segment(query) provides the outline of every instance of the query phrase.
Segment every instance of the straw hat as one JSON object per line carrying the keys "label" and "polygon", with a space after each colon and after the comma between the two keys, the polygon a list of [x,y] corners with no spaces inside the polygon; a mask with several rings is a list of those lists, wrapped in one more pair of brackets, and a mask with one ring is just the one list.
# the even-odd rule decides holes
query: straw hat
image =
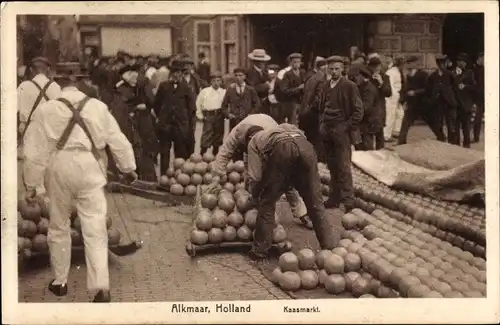
{"label": "straw hat", "polygon": [[248,54],[248,58],[254,61],[260,61],[265,62],[270,61],[271,57],[271,56],[268,55],[264,49],[255,49],[250,53]]}

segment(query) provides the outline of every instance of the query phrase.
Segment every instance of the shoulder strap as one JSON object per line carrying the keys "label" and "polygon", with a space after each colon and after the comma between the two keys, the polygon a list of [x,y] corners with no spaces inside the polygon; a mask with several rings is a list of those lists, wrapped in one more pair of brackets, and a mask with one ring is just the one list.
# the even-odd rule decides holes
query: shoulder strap
{"label": "shoulder strap", "polygon": [[47,90],[52,83],[52,81],[49,81],[43,88],[34,81],[32,80],[28,80],[34,85],[38,88],[39,92],[38,96],[35,101],[32,107],[28,116],[25,128],[23,133],[22,138],[24,138],[24,135],[31,121],[32,116],[34,112],[40,103],[43,97],[44,99],[48,101],[49,99],[46,93]]}
{"label": "shoulder strap", "polygon": [[66,144],[68,140],[71,133],[76,125],[80,126],[88,138],[91,144],[91,151],[95,158],[99,161],[100,157],[99,153],[88,128],[81,116],[81,112],[83,108],[86,104],[92,97],[85,96],[84,100],[81,100],[76,109],[66,98],[58,98],[57,100],[62,103],[66,106],[72,111],[73,115],[58,141],[56,146],[58,150],[62,150]]}

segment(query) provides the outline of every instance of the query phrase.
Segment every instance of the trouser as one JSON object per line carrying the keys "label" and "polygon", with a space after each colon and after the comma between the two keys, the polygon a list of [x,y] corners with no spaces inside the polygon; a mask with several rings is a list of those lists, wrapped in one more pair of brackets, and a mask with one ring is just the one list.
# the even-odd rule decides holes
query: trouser
{"label": "trouser", "polygon": [[483,122],[484,112],[484,104],[477,104],[476,112],[473,123],[473,130],[474,142],[479,142],[480,140],[480,136]]}
{"label": "trouser", "polygon": [[447,134],[448,143],[457,145],[459,144],[457,136],[457,110],[454,108],[448,107],[444,107],[444,109],[445,110],[441,111],[441,117],[440,128],[441,132],[443,132],[442,130],[443,126],[443,122],[446,124]]}
{"label": "trouser", "polygon": [[143,149],[141,148],[137,150],[138,158],[136,158],[137,165],[138,179],[146,181],[155,182],[157,181],[157,177],[156,173],[155,166],[156,161],[154,153],[148,153]]}
{"label": "trouser", "polygon": [[385,126],[383,131],[385,140],[390,140],[393,136],[397,137],[399,135],[401,127],[404,111],[401,104],[399,102],[399,98],[400,98],[399,94],[396,94],[391,97],[386,99],[386,115]]}
{"label": "trouser", "polygon": [[470,148],[471,140],[471,115],[470,111],[465,110],[462,106],[457,111],[456,129],[455,134],[456,132],[456,140],[458,145],[462,144],[461,143],[461,138],[460,131],[462,131],[463,137],[463,146],[466,148]]}
{"label": "trouser", "polygon": [[213,153],[215,156],[218,152],[220,146],[222,145],[224,133],[224,115],[220,109],[213,111],[206,111],[202,113],[204,114],[203,129],[201,139],[201,154],[203,154],[207,151],[209,147],[213,147]]}
{"label": "trouser", "polygon": [[307,139],[314,147],[316,151],[318,158],[319,162],[326,162],[325,154],[322,141],[319,132],[319,114],[313,111],[306,112],[306,114],[299,116],[299,128],[304,131],[305,135]]}
{"label": "trouser", "polygon": [[258,188],[253,193],[257,203],[258,214],[252,251],[258,255],[267,255],[273,239],[273,230],[275,226],[275,205],[282,194],[292,186],[297,189],[303,199],[320,245],[322,249],[332,249],[337,246],[337,239],[334,235],[333,222],[326,217],[322,196],[320,177],[318,171],[316,154],[312,145],[303,136],[292,138],[275,142],[264,167],[262,180],[257,184]]}
{"label": "trouser", "polygon": [[282,108],[284,112],[284,116],[289,124],[298,125],[298,113],[300,109],[300,103],[290,102],[284,102],[286,103],[282,103]]}
{"label": "trouser", "polygon": [[325,147],[327,163],[331,177],[329,202],[336,206],[343,204],[350,207],[354,206],[354,193],[351,166],[351,158],[352,152],[349,132],[344,125],[340,124],[332,126],[321,124],[320,129],[321,134]]}
{"label": "trouser", "polygon": [[398,140],[399,145],[407,143],[407,139],[408,133],[410,129],[418,118],[422,118],[429,127],[436,137],[438,141],[445,141],[445,136],[442,129],[442,126],[440,126],[439,117],[436,113],[432,114],[430,111],[424,112],[420,110],[422,108],[408,105],[404,115],[400,133]]}
{"label": "trouser", "polygon": [[51,159],[48,171],[47,193],[50,201],[49,209],[50,215],[48,234],[48,240],[51,262],[55,275],[54,285],[67,283],[71,260],[71,250],[70,219],[72,208],[75,204],[81,222],[82,232],[85,249],[85,255],[87,270],[87,286],[90,291],[109,290],[108,253],[108,240],[106,224],[107,202],[104,191],[106,180],[104,175],[105,165],[99,165],[90,151],[58,151]]}
{"label": "trouser", "polygon": [[170,154],[173,144],[174,148],[174,154],[175,158],[179,158],[188,159],[191,153],[190,150],[190,142],[189,144],[190,139],[174,128],[169,129],[171,130],[159,130],[158,133],[160,148],[160,173],[164,175],[169,167],[171,158]]}
{"label": "trouser", "polygon": [[270,104],[270,116],[279,124],[284,123],[285,121],[285,116],[283,108],[281,103],[276,103],[274,104]]}

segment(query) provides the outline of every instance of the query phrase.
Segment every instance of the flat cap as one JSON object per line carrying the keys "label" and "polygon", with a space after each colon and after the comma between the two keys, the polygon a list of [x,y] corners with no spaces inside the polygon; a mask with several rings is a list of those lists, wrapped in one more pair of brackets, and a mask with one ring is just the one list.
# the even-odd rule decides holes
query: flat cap
{"label": "flat cap", "polygon": [[215,78],[222,78],[223,75],[222,74],[220,71],[216,71],[210,74],[210,78],[214,79]]}
{"label": "flat cap", "polygon": [[446,61],[448,59],[447,55],[443,54],[438,54],[435,56],[435,60],[438,61]]}
{"label": "flat cap", "polygon": [[326,65],[327,65],[327,60],[325,58],[321,57],[317,56],[319,57],[316,57],[315,61],[315,65],[316,67],[320,67]]}
{"label": "flat cap", "polygon": [[270,64],[266,67],[270,70],[279,71],[280,69],[279,65],[275,64]]}
{"label": "flat cap", "polygon": [[45,57],[39,56],[34,58],[33,58],[30,63],[30,65],[32,65],[36,63],[41,63],[45,64],[50,67],[51,65],[50,61]]}
{"label": "flat cap", "polygon": [[127,72],[138,72],[140,70],[140,66],[136,64],[133,65],[127,65],[121,69],[120,70],[119,72],[121,76],[122,75]]}
{"label": "flat cap", "polygon": [[233,74],[239,73],[243,73],[246,74],[246,73],[245,69],[244,69],[240,67],[239,68],[235,68],[233,71]]}
{"label": "flat cap", "polygon": [[302,57],[302,54],[298,53],[292,53],[288,56],[288,60],[297,59],[302,59],[303,55]]}
{"label": "flat cap", "polygon": [[457,59],[455,60],[460,61],[467,61],[468,59],[468,55],[465,53],[460,53],[457,55]]}
{"label": "flat cap", "polygon": [[327,63],[344,63],[344,60],[342,56],[334,55],[332,56],[331,56],[326,59]]}
{"label": "flat cap", "polygon": [[406,62],[405,58],[402,54],[398,54],[394,56],[394,64],[398,66]]}
{"label": "flat cap", "polygon": [[359,74],[366,78],[370,78],[372,74],[370,70],[364,65],[360,65],[358,66],[359,72]]}
{"label": "flat cap", "polygon": [[350,64],[351,61],[350,60],[348,57],[343,57],[343,60],[344,64]]}
{"label": "flat cap", "polygon": [[413,56],[409,56],[406,60],[406,63],[411,63],[416,62],[420,59],[416,56],[412,55]]}

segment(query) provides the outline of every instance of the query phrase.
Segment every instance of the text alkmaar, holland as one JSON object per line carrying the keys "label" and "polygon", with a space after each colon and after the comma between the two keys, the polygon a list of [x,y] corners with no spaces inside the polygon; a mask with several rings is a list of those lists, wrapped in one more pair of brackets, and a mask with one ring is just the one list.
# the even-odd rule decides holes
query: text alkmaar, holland
{"label": "text alkmaar, holland", "polygon": [[[222,313],[242,313],[251,312],[251,304],[245,305],[236,305],[231,303],[229,304],[215,304],[215,312]],[[172,307],[171,312],[176,313],[210,313],[211,311],[208,306],[199,305],[195,306],[191,306],[183,304],[173,304]]]}

